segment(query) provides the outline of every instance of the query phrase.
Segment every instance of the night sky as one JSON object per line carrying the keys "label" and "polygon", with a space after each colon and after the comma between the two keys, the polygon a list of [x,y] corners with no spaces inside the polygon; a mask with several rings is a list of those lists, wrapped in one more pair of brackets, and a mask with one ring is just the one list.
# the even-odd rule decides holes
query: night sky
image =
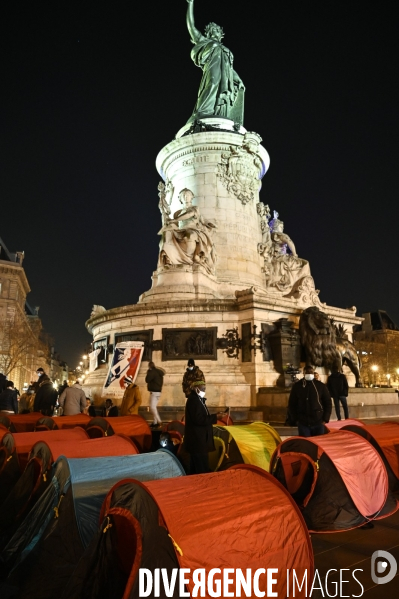
{"label": "night sky", "polygon": [[[25,250],[25,268],[32,291],[27,298],[31,305],[40,305],[40,316],[63,358],[74,368],[90,338],[84,326],[94,303],[110,308],[137,302],[139,294],[151,287],[151,274],[157,265],[159,218],[155,156],[174,136],[192,114],[202,73],[190,59],[191,45],[185,22],[186,0],[156,0],[152,2],[10,2],[2,5],[1,26],[2,73],[1,78],[0,234],[10,251]],[[398,241],[398,111],[399,103],[397,26],[393,2],[366,3],[311,0],[305,1],[248,0],[242,3],[223,0],[195,0],[196,24],[201,31],[210,20],[224,26],[224,43],[235,55],[235,68],[247,87],[244,127],[261,135],[272,164],[263,181],[261,199],[279,212],[300,256],[309,262],[322,301],[339,307],[357,306],[358,313],[384,308],[399,323]]]}

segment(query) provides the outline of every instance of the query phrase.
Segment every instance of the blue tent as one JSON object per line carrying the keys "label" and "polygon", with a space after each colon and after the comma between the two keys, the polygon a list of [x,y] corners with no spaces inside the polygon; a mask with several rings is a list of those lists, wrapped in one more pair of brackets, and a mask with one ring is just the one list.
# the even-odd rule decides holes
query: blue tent
{"label": "blue tent", "polygon": [[[74,459],[69,459],[62,456],[54,464],[54,475],[48,488],[25,519],[1,554],[0,559],[3,571],[11,572],[4,584],[0,586],[1,596],[37,599],[53,598],[58,594],[71,575],[76,564],[97,530],[101,506],[106,495],[113,485],[126,478],[133,478],[142,482],[159,479],[177,477],[185,474],[180,462],[169,451],[161,449],[156,452],[127,456]],[[48,576],[50,562],[51,576]]]}

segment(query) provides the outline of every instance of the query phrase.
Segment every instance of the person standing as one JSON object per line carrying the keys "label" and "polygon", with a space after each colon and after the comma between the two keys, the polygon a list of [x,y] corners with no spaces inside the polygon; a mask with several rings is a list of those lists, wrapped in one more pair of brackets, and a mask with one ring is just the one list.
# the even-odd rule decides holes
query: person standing
{"label": "person standing", "polygon": [[333,398],[336,415],[339,422],[341,419],[340,404],[341,402],[343,407],[344,413],[344,419],[349,419],[349,414],[347,400],[349,388],[346,376],[335,367],[332,370],[332,372],[327,381],[327,386],[331,396]]}
{"label": "person standing", "polygon": [[50,380],[50,378],[45,372],[43,369],[44,368],[38,368],[36,372],[38,377],[37,383],[40,385],[40,383],[42,383],[46,380]]}
{"label": "person standing", "polygon": [[208,453],[215,450],[212,425],[217,423],[217,414],[210,414],[206,404],[206,387],[204,379],[193,382],[191,391],[188,396],[185,408],[185,431],[183,443],[183,447],[190,455],[190,474],[200,474],[209,472]]}
{"label": "person standing", "polygon": [[17,393],[14,388],[14,383],[11,381],[6,381],[5,388],[0,394],[0,412],[11,413],[18,414],[18,404]]}
{"label": "person standing", "polygon": [[160,398],[163,385],[163,380],[165,371],[155,366],[154,362],[150,361],[148,365],[148,369],[145,381],[147,384],[147,388],[150,393],[150,409],[153,416],[153,422],[149,427],[157,427],[162,425],[162,421],[158,412],[157,407]]}
{"label": "person standing", "polygon": [[67,416],[79,414],[85,410],[86,404],[86,397],[81,385],[80,385],[78,380],[72,387],[67,387],[62,393],[59,398],[59,404],[63,411],[63,415]]}
{"label": "person standing", "polygon": [[330,395],[327,386],[320,381],[314,379],[314,369],[310,366],[306,366],[304,370],[304,378],[293,385],[290,395],[288,405],[288,409],[292,422],[297,422],[299,436],[310,437],[324,434],[324,424],[329,422],[332,408],[332,404]]}
{"label": "person standing", "polygon": [[57,401],[57,392],[54,388],[53,384],[49,378],[45,378],[44,380],[39,383],[39,388],[35,396],[34,403],[34,412],[40,412],[46,416],[53,416],[54,407]]}
{"label": "person standing", "polygon": [[141,394],[140,389],[133,381],[132,376],[125,376],[124,380],[125,386],[125,390],[120,408],[120,412],[121,416],[134,415],[138,415],[139,408],[142,402]]}
{"label": "person standing", "polygon": [[195,362],[193,358],[191,358],[188,360],[186,372],[184,374],[182,382],[182,390],[186,397],[188,397],[192,390],[191,386],[193,382],[201,380],[205,382],[205,378],[204,374],[199,367],[195,365]]}

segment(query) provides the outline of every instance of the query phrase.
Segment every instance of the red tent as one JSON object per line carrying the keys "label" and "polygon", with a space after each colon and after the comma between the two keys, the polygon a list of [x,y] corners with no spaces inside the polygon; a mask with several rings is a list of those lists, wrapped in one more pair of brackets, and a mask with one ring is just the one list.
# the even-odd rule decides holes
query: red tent
{"label": "red tent", "polygon": [[363,524],[368,520],[388,516],[399,508],[388,488],[388,476],[382,460],[375,448],[363,438],[350,432],[342,430],[333,434],[307,438],[299,437],[288,438],[279,445],[271,460],[271,471],[276,477],[290,492],[301,508],[308,527],[314,531],[327,531],[346,530]]}
{"label": "red tent", "polygon": [[88,435],[84,429],[80,427],[77,427],[73,429],[45,431],[37,431],[30,433],[15,433],[13,436],[18,457],[21,469],[23,471],[27,463],[29,454],[33,446],[39,441],[47,441],[49,440],[63,442],[69,442],[76,443],[81,440],[88,439]]}
{"label": "red tent", "polygon": [[387,422],[379,425],[366,425],[360,426],[351,424],[347,424],[343,430],[347,430],[356,433],[366,439],[376,448],[383,460],[388,472],[388,476],[391,490],[395,491],[399,489],[399,422]]}
{"label": "red tent", "polygon": [[[41,426],[47,423],[47,428],[52,430],[57,429],[69,429],[78,426],[85,428],[90,421],[91,417],[85,414],[79,414],[71,416],[49,417],[45,417],[41,416],[35,424]],[[52,421],[53,425],[51,426],[49,421]]]}
{"label": "red tent", "polygon": [[142,453],[151,449],[152,440],[152,436],[150,427],[144,419],[136,414],[131,416],[109,417],[98,417],[91,419],[86,429],[90,438],[95,438],[117,434],[122,434],[132,439]]}
{"label": "red tent", "polygon": [[12,433],[6,429],[1,429],[0,432],[0,506],[8,494],[19,478],[21,473],[15,446],[14,438]]}
{"label": "red tent", "polygon": [[[245,578],[249,568],[251,583],[258,570],[260,592],[268,595],[266,570],[270,568],[279,569],[273,576],[277,581],[271,588],[280,597],[286,597],[286,571],[293,568],[302,579],[306,569],[308,578],[313,579],[313,555],[309,536],[301,514],[287,491],[265,471],[251,465],[240,465],[223,472],[168,479],[142,483],[136,480],[123,480],[112,488],[104,501],[100,518],[102,522],[98,535],[81,561],[63,595],[64,599],[112,596],[112,586],[121,590],[119,596],[125,599],[132,599],[139,596],[139,568],[145,568],[154,573],[155,568],[166,568],[169,578],[173,568],[186,568],[191,571],[184,576],[188,581],[186,588],[192,593],[194,585],[193,570],[205,569],[205,578],[213,568],[225,569],[230,568],[229,577],[232,581],[229,590],[235,597],[236,570],[240,570]],[[255,598],[255,585],[251,585],[250,596]],[[306,597],[304,589],[295,596]],[[178,583],[172,596],[178,597]],[[221,572],[214,577],[220,581],[223,577]],[[210,597],[207,587],[204,594],[199,596]]]}
{"label": "red tent", "polygon": [[364,426],[364,425],[361,420],[355,419],[345,419],[347,420],[331,421],[325,425],[327,429],[331,431],[332,432],[336,432],[334,431],[339,430],[348,425],[353,425]]}
{"label": "red tent", "polygon": [[32,432],[34,431],[37,420],[43,416],[40,412],[33,412],[28,414],[8,414],[9,420],[11,421],[12,427],[10,428],[11,432]]}

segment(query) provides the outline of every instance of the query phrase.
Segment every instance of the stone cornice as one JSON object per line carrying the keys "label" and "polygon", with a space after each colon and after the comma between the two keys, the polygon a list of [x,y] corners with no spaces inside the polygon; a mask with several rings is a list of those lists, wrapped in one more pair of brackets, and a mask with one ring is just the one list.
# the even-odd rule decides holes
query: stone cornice
{"label": "stone cornice", "polygon": [[238,308],[236,299],[213,299],[211,300],[203,300],[199,301],[193,300],[177,300],[172,302],[164,301],[158,301],[129,305],[111,309],[101,313],[89,319],[85,324],[88,331],[92,333],[94,327],[107,322],[127,318],[131,316],[141,316],[170,313],[168,314],[187,312],[185,313],[212,312],[236,312]]}
{"label": "stone cornice", "polygon": [[5,261],[0,260],[0,275],[5,275],[9,274],[18,276],[22,285],[26,295],[31,291],[30,287],[23,267],[16,263]]}
{"label": "stone cornice", "polygon": [[[223,131],[216,131],[214,132],[205,132],[184,136],[174,140],[165,146],[159,153],[156,160],[156,167],[160,175],[165,179],[165,174],[170,165],[176,160],[190,154],[196,153],[217,151],[218,152],[225,151],[231,146],[241,146],[245,136]],[[261,177],[263,177],[269,167],[270,161],[269,155],[264,147],[259,145],[256,153],[263,165]]]}

